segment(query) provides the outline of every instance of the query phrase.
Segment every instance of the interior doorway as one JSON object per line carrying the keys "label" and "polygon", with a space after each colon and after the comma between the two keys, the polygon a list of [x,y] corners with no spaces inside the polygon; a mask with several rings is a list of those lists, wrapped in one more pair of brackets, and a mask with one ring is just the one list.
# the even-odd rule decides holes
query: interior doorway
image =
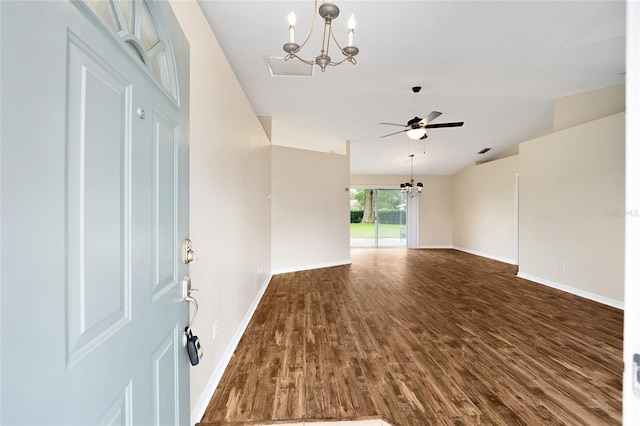
{"label": "interior doorway", "polygon": [[368,188],[351,188],[350,193],[350,247],[368,247],[372,248],[393,247],[407,247],[407,224],[406,217],[407,203],[406,196],[400,189]]}

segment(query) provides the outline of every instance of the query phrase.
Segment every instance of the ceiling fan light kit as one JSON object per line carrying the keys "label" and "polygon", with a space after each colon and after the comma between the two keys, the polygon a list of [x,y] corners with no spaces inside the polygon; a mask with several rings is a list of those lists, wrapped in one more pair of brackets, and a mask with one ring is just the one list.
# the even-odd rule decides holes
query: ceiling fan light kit
{"label": "ceiling fan light kit", "polygon": [[407,135],[410,139],[415,140],[419,140],[425,136],[426,136],[426,130],[423,128],[419,127],[417,128],[413,128],[407,131]]}
{"label": "ceiling fan light kit", "polygon": [[[347,46],[343,48],[339,43],[333,31],[332,25],[332,21],[339,16],[340,10],[336,4],[323,2],[319,8],[317,6],[317,0],[314,0],[314,10],[318,8],[318,13],[324,21],[322,44],[320,55],[313,59],[305,59],[297,55],[304,46],[305,46],[314,30],[316,21],[316,15],[314,15],[311,27],[307,36],[301,45],[295,42],[295,28],[296,18],[294,12],[289,13],[289,41],[283,45],[283,49],[287,54],[284,59],[286,61],[294,58],[309,65],[318,65],[324,73],[327,66],[337,66],[347,61],[355,65],[357,63],[355,57],[359,53],[359,49],[353,45],[354,34],[355,30],[355,16],[352,14],[348,22],[348,41]],[[329,54],[329,49],[332,38],[334,43],[345,58],[340,61],[333,61]]]}

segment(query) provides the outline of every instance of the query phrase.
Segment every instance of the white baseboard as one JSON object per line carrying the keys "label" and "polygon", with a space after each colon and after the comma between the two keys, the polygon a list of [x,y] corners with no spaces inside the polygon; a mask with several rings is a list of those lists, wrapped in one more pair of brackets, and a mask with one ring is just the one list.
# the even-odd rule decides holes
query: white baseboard
{"label": "white baseboard", "polygon": [[319,269],[329,267],[345,265],[352,263],[350,259],[340,261],[309,265],[299,266],[295,267],[285,268],[276,269],[272,270],[272,274],[275,275],[286,273],[302,271],[315,269]]}
{"label": "white baseboard", "polygon": [[546,279],[542,278],[519,272],[518,271],[517,277],[524,279],[556,289],[572,294],[598,302],[624,311],[624,303],[620,301],[604,297],[593,293],[578,289]]}
{"label": "white baseboard", "polygon": [[268,286],[273,274],[266,278],[261,287],[252,304],[249,308],[243,320],[237,329],[232,339],[229,343],[222,357],[216,366],[210,378],[192,410],[190,420],[192,426],[201,421],[207,407],[232,357],[234,352],[244,333],[254,313]]}
{"label": "white baseboard", "polygon": [[422,245],[417,248],[421,249],[451,249],[455,248],[451,245]]}
{"label": "white baseboard", "polygon": [[453,249],[461,251],[478,256],[487,258],[505,263],[512,264],[510,265],[515,265],[517,264],[515,260],[513,259],[506,258],[500,257],[485,253],[480,252],[473,250],[468,249],[457,246],[452,246]]}

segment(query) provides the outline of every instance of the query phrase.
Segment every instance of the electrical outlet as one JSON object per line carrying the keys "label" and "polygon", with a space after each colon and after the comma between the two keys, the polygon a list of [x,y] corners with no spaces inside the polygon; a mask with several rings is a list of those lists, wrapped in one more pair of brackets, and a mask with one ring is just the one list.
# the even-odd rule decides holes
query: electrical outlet
{"label": "electrical outlet", "polygon": [[564,261],[560,261],[559,264],[559,269],[562,271],[566,270],[565,269],[565,263]]}
{"label": "electrical outlet", "polygon": [[218,332],[218,322],[217,320],[213,322],[212,328],[212,332],[213,340],[215,340],[217,336]]}

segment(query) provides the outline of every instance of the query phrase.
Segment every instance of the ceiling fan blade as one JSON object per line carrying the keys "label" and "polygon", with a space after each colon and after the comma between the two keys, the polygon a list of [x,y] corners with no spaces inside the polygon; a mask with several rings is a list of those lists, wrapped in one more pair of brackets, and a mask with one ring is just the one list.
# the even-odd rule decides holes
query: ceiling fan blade
{"label": "ceiling fan blade", "polygon": [[405,127],[407,126],[405,124],[391,123],[385,122],[381,122],[378,124],[385,125],[389,125]]}
{"label": "ceiling fan blade", "polygon": [[423,127],[427,128],[435,128],[454,127],[458,127],[462,126],[465,122],[450,122],[452,123],[447,123],[429,124]]}
{"label": "ceiling fan blade", "polygon": [[405,132],[409,130],[412,130],[410,129],[406,129],[392,133],[381,136],[379,137],[382,138],[387,137],[393,135]]}
{"label": "ceiling fan blade", "polygon": [[438,111],[433,111],[430,113],[419,122],[420,126],[424,127],[436,118],[440,116],[442,113]]}

